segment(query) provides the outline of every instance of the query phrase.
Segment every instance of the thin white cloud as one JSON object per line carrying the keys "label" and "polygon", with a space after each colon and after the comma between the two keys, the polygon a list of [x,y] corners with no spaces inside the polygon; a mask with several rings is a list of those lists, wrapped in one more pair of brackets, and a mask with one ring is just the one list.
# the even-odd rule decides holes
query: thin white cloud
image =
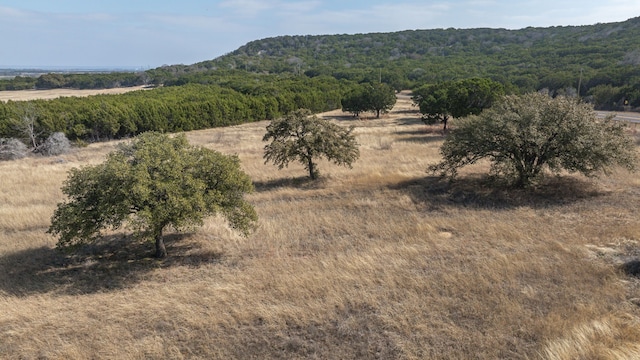
{"label": "thin white cloud", "polygon": [[231,11],[236,15],[247,17],[253,17],[257,15],[275,7],[279,2],[277,1],[244,0],[229,0],[225,1],[222,1],[218,6],[223,9],[226,9]]}
{"label": "thin white cloud", "polygon": [[241,18],[264,17],[268,17],[274,14],[284,16],[292,16],[305,14],[314,10],[321,6],[322,2],[317,0],[301,1],[293,1],[295,2],[280,0],[265,1],[263,0],[228,0],[220,3],[219,6],[222,9],[226,9],[231,11],[237,16]]}
{"label": "thin white cloud", "polygon": [[202,16],[176,15],[160,14],[145,14],[141,17],[145,22],[156,23],[182,28],[191,31],[222,32],[227,32],[240,30],[243,27],[237,23],[231,22],[222,17]]}
{"label": "thin white cloud", "polygon": [[281,2],[276,8],[281,11],[287,13],[295,13],[302,14],[310,12],[315,10],[322,5],[322,1],[297,1],[292,3],[286,2]]}

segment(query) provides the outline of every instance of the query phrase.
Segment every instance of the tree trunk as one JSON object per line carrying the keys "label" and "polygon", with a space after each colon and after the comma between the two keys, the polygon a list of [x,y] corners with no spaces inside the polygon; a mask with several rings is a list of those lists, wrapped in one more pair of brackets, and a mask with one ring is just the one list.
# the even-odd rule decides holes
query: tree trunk
{"label": "tree trunk", "polygon": [[156,230],[154,235],[155,239],[155,244],[156,252],[155,254],[156,258],[165,258],[167,255],[167,253],[163,239],[163,236],[162,229],[158,230]]}
{"label": "tree trunk", "polygon": [[308,160],[308,165],[310,176],[311,179],[314,180],[317,178],[317,174],[315,169],[315,165],[310,157]]}
{"label": "tree trunk", "polygon": [[449,117],[447,116],[445,116],[442,121],[443,123],[443,132],[446,132],[447,128],[447,125]]}

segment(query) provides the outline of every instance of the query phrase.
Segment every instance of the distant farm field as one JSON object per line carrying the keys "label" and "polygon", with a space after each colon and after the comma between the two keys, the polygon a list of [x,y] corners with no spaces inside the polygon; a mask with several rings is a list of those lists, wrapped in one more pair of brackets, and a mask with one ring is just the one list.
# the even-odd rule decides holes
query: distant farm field
{"label": "distant farm field", "polygon": [[43,99],[53,99],[61,97],[82,97],[103,94],[119,94],[144,89],[144,86],[137,86],[135,87],[105,89],[90,89],[86,90],[72,89],[31,90],[9,91],[0,91],[0,101],[23,101]]}
{"label": "distant farm field", "polygon": [[490,188],[482,179],[488,165],[480,164],[463,170],[457,183],[442,181],[425,172],[427,166],[439,160],[440,128],[424,126],[407,98],[402,96],[392,113],[380,119],[357,120],[338,111],[322,114],[343,125],[354,125],[362,156],[351,170],[320,162],[321,180],[309,182],[301,165],[293,164],[281,171],[262,161],[266,121],[187,133],[191,143],[238,155],[246,172],[252,177],[257,191],[249,197],[260,217],[258,230],[246,239],[235,234],[219,219],[211,218],[192,234],[169,234],[167,241],[168,259],[152,259],[153,244],[138,242],[125,229],[106,233],[104,241],[81,249],[76,255],[54,251],[55,239],[45,233],[56,204],[64,199],[60,189],[70,168],[101,162],[117,143],[97,143],[57,158],[33,158],[1,163],[2,183],[0,190],[0,359],[538,359],[640,359],[640,176],[616,170],[607,178],[587,179],[577,176],[553,177],[532,192]]}

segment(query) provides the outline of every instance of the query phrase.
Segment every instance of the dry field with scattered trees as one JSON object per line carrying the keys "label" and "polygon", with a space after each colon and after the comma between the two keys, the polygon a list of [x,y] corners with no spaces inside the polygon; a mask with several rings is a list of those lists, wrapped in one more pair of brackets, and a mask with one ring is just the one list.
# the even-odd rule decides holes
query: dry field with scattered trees
{"label": "dry field with scattered trees", "polygon": [[193,233],[167,235],[167,259],[153,259],[153,244],[135,242],[125,230],[106,234],[104,242],[81,248],[77,254],[63,254],[54,250],[56,239],[45,233],[57,203],[63,200],[60,188],[70,168],[102,162],[115,143],[97,143],[59,157],[0,162],[0,353],[4,359],[298,359],[640,359],[640,175],[620,171],[596,180],[576,176],[552,177],[532,191],[490,188],[483,179],[487,166],[482,164],[463,169],[455,184],[428,175],[425,168],[439,160],[440,126],[425,127],[406,98],[400,99],[392,113],[380,119],[355,120],[338,112],[323,114],[344,125],[355,125],[361,156],[351,169],[320,162],[321,179],[311,182],[302,166],[294,164],[280,171],[262,160],[266,122],[187,133],[191,143],[238,155],[246,172],[252,177],[257,191],[249,196],[260,217],[257,231],[245,239],[229,229],[221,219],[211,219]]}

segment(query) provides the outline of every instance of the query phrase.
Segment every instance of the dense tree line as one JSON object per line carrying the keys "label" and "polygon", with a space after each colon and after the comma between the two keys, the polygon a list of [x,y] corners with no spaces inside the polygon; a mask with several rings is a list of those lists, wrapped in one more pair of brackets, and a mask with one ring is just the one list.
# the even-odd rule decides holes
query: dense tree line
{"label": "dense tree line", "polygon": [[451,117],[458,118],[462,118],[471,115],[478,115],[485,109],[491,107],[495,101],[502,97],[505,93],[504,87],[499,83],[486,79],[473,78],[455,81],[449,81],[425,85],[417,89],[413,93],[413,97],[414,104],[418,106],[424,122],[429,125],[442,122],[444,131],[446,131],[448,121]]}
{"label": "dense tree line", "polygon": [[339,108],[342,96],[352,87],[351,83],[330,78],[284,78],[279,80],[271,78],[263,82],[238,83],[233,86],[190,84],[132,92],[120,95],[101,95],[84,98],[69,97],[51,100],[0,103],[0,138],[21,138],[29,142],[19,124],[24,121],[26,107],[33,118],[34,129],[30,134],[42,141],[54,132],[63,132],[70,140],[97,141],[134,136],[145,131],[176,132],[231,125],[254,121],[277,118],[294,110],[303,108],[318,112]]}
{"label": "dense tree line", "polygon": [[11,90],[26,90],[33,89],[37,80],[36,78],[27,76],[16,76],[12,79],[8,80],[0,80],[0,91]]}
{"label": "dense tree line", "polygon": [[40,77],[18,76],[12,79],[4,80],[0,81],[0,90],[24,90],[37,89],[41,90],[62,88],[83,89],[101,89],[108,88],[129,87],[145,85],[153,82],[147,73],[143,72],[134,73],[132,72],[113,72],[111,73],[79,73],[75,74],[49,73],[38,76]]}

